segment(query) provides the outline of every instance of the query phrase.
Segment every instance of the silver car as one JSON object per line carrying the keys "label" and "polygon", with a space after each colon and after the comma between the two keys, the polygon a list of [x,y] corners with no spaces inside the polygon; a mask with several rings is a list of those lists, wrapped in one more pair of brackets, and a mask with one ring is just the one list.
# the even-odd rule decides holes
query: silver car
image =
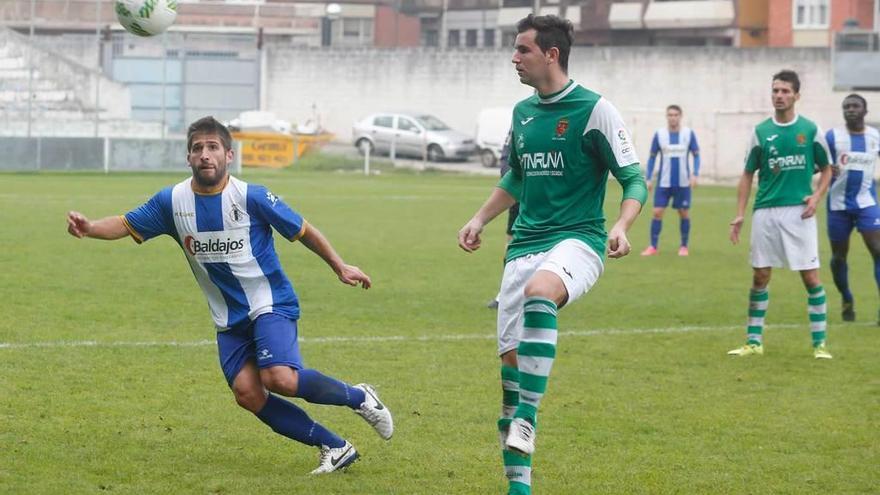
{"label": "silver car", "polygon": [[467,159],[477,152],[477,148],[473,137],[454,130],[432,115],[417,113],[376,113],[354,124],[353,129],[353,143],[362,152],[390,154],[393,147],[395,156],[425,157],[432,161],[440,161],[446,159]]}

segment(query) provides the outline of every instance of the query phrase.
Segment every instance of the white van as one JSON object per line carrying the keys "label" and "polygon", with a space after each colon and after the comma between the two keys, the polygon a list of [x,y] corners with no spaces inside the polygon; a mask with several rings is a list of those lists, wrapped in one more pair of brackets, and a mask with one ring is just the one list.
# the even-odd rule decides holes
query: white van
{"label": "white van", "polygon": [[477,146],[483,167],[498,167],[502,148],[509,132],[512,119],[512,108],[508,107],[483,109],[478,116],[475,134]]}

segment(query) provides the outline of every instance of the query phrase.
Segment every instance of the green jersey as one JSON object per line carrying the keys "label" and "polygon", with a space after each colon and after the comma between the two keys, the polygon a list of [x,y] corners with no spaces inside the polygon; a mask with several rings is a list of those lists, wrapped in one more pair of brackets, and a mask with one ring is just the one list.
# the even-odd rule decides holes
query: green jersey
{"label": "green jersey", "polygon": [[769,118],[756,126],[752,134],[745,166],[747,172],[758,172],[759,180],[754,209],[785,206],[804,205],[804,198],[812,194],[812,176],[816,168],[823,168],[830,163],[830,155],[821,131],[815,123],[801,116],[796,116],[792,123],[778,124],[773,118]]}
{"label": "green jersey", "polygon": [[647,189],[630,136],[617,110],[603,97],[570,81],[561,91],[550,95],[535,95],[517,104],[514,109],[510,144],[509,164],[511,169],[501,180],[498,185],[520,201],[520,213],[513,227],[513,238],[508,246],[506,261],[530,254],[548,251],[564,239],[582,240],[604,259],[607,237],[603,207],[609,171],[613,174],[624,187],[623,199],[631,198],[645,204]]}

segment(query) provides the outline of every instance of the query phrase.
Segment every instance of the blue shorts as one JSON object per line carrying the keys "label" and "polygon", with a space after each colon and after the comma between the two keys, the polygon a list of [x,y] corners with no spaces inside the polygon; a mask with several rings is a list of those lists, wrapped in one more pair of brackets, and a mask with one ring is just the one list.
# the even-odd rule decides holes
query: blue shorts
{"label": "blue shorts", "polygon": [[259,316],[247,326],[217,332],[217,340],[220,363],[229,387],[248,360],[255,362],[260,369],[282,365],[297,369],[304,369],[297,341],[297,321],[282,315],[268,313]]}
{"label": "blue shorts", "polygon": [[691,202],[691,187],[656,187],[654,195],[654,208],[666,208],[671,198],[673,202],[673,208],[678,209],[689,209]]}
{"label": "blue shorts", "polygon": [[829,239],[833,242],[840,242],[848,240],[854,227],[860,232],[867,232],[880,230],[880,206],[875,205],[856,210],[829,210],[827,217],[828,231]]}

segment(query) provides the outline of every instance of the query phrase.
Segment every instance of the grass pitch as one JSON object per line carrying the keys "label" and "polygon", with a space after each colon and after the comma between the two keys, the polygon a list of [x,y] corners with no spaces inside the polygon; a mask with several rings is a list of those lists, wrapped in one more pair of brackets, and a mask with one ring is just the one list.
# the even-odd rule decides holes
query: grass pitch
{"label": "grass pitch", "polygon": [[[276,239],[276,247],[302,301],[301,346],[306,364],[349,382],[372,382],[395,414],[396,436],[385,444],[353,413],[338,408],[305,405],[313,417],[355,443],[364,458],[345,473],[317,478],[306,475],[316,464],[316,451],[281,438],[235,404],[219,370],[207,306],[178,247],[167,237],[148,242],[76,240],[65,232],[65,212],[74,208],[93,218],[123,213],[185,175],[0,175],[0,205],[4,227],[0,236],[0,456],[0,494],[90,493],[504,494],[495,422],[500,399],[493,312],[483,306],[497,291],[502,265],[503,221],[488,226],[482,250],[470,256],[456,248],[456,232],[488,195],[495,179],[433,174],[387,174],[371,177],[312,169],[244,173],[243,179],[268,185],[328,236],[343,257],[372,275],[375,287],[366,292],[341,285],[324,263],[301,246]],[[700,187],[695,191],[690,258],[675,257],[679,225],[674,211],[667,211],[659,258],[638,257],[647,240],[649,211],[645,211],[631,232],[634,255],[610,262],[593,292],[561,312],[559,353],[544,402],[532,483],[536,494],[876,493],[880,484],[880,329],[876,325],[878,302],[869,257],[858,238],[853,238],[850,271],[859,322],[841,323],[839,300],[827,268],[828,250],[822,226],[822,278],[828,292],[830,362],[816,362],[811,356],[805,293],[796,274],[779,269],[774,274],[763,358],[731,359],[724,352],[742,343],[750,274],[747,245],[731,246],[725,236],[736,205],[732,188]],[[609,183],[606,214],[613,221],[620,187]]]}

